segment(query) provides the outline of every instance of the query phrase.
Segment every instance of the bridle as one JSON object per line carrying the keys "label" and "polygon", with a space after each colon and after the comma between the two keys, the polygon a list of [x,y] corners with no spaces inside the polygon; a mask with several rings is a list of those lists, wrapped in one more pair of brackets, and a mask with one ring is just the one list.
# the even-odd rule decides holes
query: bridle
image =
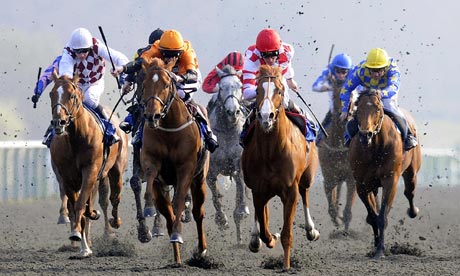
{"label": "bridle", "polygon": [[[149,101],[158,101],[162,107],[161,112],[157,114],[150,115],[144,114],[144,117],[147,122],[152,123],[153,128],[169,132],[174,132],[179,131],[183,129],[192,124],[194,120],[192,118],[180,126],[176,128],[164,128],[159,125],[159,121],[165,117],[168,113],[171,107],[174,100],[177,96],[176,90],[177,90],[176,86],[177,82],[171,72],[163,68],[159,67],[155,67],[151,70],[156,71],[161,71],[167,74],[169,78],[169,81],[166,87],[168,90],[168,94],[165,100],[162,99],[156,95],[153,95],[148,98],[141,104],[145,111],[147,105]],[[143,92],[145,94],[145,86]]]}
{"label": "bridle", "polygon": [[[385,115],[382,108],[381,112],[381,116],[380,116],[378,121],[374,124],[374,129],[373,131],[369,131],[362,129],[361,125],[360,125],[358,120],[358,123],[359,135],[364,138],[365,138],[369,141],[374,137],[381,131]],[[365,95],[373,96],[378,98],[378,96],[374,94],[365,93],[367,94]],[[381,101],[379,98],[379,102],[381,103]]]}
{"label": "bridle", "polygon": [[[67,116],[66,120],[59,119],[55,119],[51,120],[51,124],[53,128],[60,127],[67,127],[77,118],[73,115],[78,113],[82,105],[82,104],[78,99],[76,94],[72,93],[70,97],[70,99],[72,102],[70,109],[65,105],[60,102],[58,102],[54,105],[52,107],[52,113],[56,108],[61,107],[63,108]],[[81,89],[77,85],[72,82],[68,80],[57,80],[60,81],[70,84],[73,88],[75,90],[81,93]],[[61,88],[63,88],[63,85],[60,85]]]}
{"label": "bridle", "polygon": [[[261,76],[257,78],[257,81],[260,82],[260,80],[267,79],[268,79],[267,84],[268,82],[268,89],[266,90],[269,90],[271,84],[275,85],[274,84],[274,80],[273,82],[272,79],[276,80],[280,80],[278,76],[267,75],[265,76]],[[269,100],[271,104],[272,103],[271,99],[268,96],[268,94],[265,94],[263,99],[262,100],[259,105],[256,106],[256,115],[259,116],[261,106],[265,100]],[[275,109],[274,115],[272,119],[274,123],[277,120],[280,108],[281,107],[283,103],[283,99],[282,99],[279,104]],[[282,98],[285,96],[284,95],[280,93],[282,97]]]}
{"label": "bridle", "polygon": [[[226,102],[231,99],[234,98],[237,102],[239,106],[239,109],[244,112],[243,108],[242,99],[242,95],[239,97],[235,96],[233,92],[229,95],[228,95],[223,99],[222,100],[221,91],[224,91],[223,90],[221,86],[219,86],[219,91],[217,97],[217,101],[221,102],[223,107],[224,105],[225,107]],[[220,77],[220,81],[221,80],[227,77],[238,77],[238,75],[236,74],[227,74]]]}

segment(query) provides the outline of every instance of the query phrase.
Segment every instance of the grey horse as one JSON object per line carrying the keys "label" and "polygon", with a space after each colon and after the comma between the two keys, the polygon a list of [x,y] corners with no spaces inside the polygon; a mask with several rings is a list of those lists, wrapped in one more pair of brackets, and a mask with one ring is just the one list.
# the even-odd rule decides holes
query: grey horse
{"label": "grey horse", "polygon": [[237,239],[237,244],[241,244],[241,236],[240,223],[243,218],[249,214],[249,209],[246,203],[246,187],[243,181],[242,172],[240,165],[240,160],[242,152],[242,148],[239,144],[239,139],[245,120],[245,109],[242,103],[242,84],[240,79],[241,71],[236,71],[231,65],[225,65],[221,70],[216,66],[217,73],[220,78],[219,85],[219,90],[208,103],[207,109],[210,122],[213,132],[217,135],[219,143],[219,148],[211,155],[210,162],[210,168],[207,177],[207,183],[212,193],[214,206],[216,210],[215,221],[221,230],[229,228],[227,217],[223,211],[221,199],[223,196],[216,184],[218,174],[229,177],[236,185],[236,203],[233,216],[236,227]]}

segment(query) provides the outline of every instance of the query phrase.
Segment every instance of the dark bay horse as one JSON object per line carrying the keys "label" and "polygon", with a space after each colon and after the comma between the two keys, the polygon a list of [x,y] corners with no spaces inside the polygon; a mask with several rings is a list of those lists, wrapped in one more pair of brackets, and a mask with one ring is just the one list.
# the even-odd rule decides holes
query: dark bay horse
{"label": "dark bay horse", "polygon": [[240,223],[243,218],[249,214],[249,209],[246,204],[246,187],[244,183],[240,163],[242,148],[239,144],[239,139],[245,120],[245,110],[242,104],[242,84],[240,79],[241,71],[237,71],[230,65],[226,65],[221,70],[216,66],[216,72],[220,78],[219,85],[219,90],[214,101],[212,98],[208,104],[208,111],[210,124],[219,141],[219,148],[210,156],[210,167],[207,179],[207,184],[212,192],[213,200],[213,204],[216,210],[215,221],[221,230],[228,228],[228,224],[227,217],[223,210],[221,200],[223,195],[219,190],[216,184],[218,175],[227,176],[236,184],[236,196],[235,207],[233,213],[233,217],[236,227],[237,244],[241,244],[241,231]]}
{"label": "dark bay horse", "polygon": [[[196,225],[198,240],[198,246],[195,252],[196,256],[205,256],[207,247],[203,223],[204,215],[204,206],[206,191],[206,177],[209,167],[209,154],[202,141],[199,128],[189,111],[186,105],[177,92],[175,75],[171,71],[173,63],[165,65],[161,59],[155,58],[150,63],[144,62],[143,69],[145,73],[143,98],[145,123],[144,127],[143,144],[141,151],[141,163],[147,185],[146,196],[153,198],[157,209],[166,219],[167,228],[174,251],[174,257],[176,265],[181,265],[180,244],[183,244],[181,215],[185,207],[185,202],[188,191],[191,191],[193,208],[192,212]],[[137,214],[139,222],[139,231],[147,231],[141,209],[137,207]],[[174,197],[171,204],[169,194],[164,194],[164,187],[174,186]],[[138,194],[136,200],[140,199]]]}
{"label": "dark bay horse", "polygon": [[[110,147],[110,151],[107,156],[106,163],[102,170],[103,158],[102,128],[98,124],[95,117],[83,106],[83,94],[78,85],[78,76],[72,79],[65,76],[59,78],[55,72],[53,76],[54,86],[50,93],[52,116],[51,123],[54,129],[55,135],[52,140],[50,148],[52,166],[60,186],[64,191],[68,199],[67,203],[71,227],[71,234],[69,238],[73,241],[81,241],[81,255],[85,257],[91,255],[89,234],[90,230],[90,220],[99,219],[99,211],[94,210],[94,202],[99,189],[99,203],[103,209],[105,221],[105,235],[113,235],[112,227],[117,229],[121,224],[121,220],[118,214],[118,207],[121,197],[122,177],[127,165],[128,148],[127,143],[127,136],[117,128],[117,134],[122,138],[119,142]],[[110,184],[110,201],[113,207],[111,220],[107,215],[109,186]]]}
{"label": "dark bay horse", "polygon": [[[318,144],[318,152],[321,170],[323,177],[323,184],[328,203],[328,212],[335,226],[339,227],[339,218],[343,219],[345,232],[348,232],[351,219],[352,219],[352,208],[356,198],[356,188],[354,180],[348,160],[348,148],[344,147],[343,135],[345,128],[339,117],[341,110],[340,92],[342,85],[337,82],[333,84],[333,109],[330,113],[331,121],[329,125],[325,127],[328,133],[328,137],[324,136]],[[346,203],[343,212],[343,218],[339,216],[340,196],[341,187],[345,183],[347,188]]]}
{"label": "dark bay horse", "polygon": [[[305,217],[305,228],[308,240],[317,240],[320,234],[315,227],[309,211],[309,190],[314,180],[318,165],[317,149],[314,141],[307,144],[304,134],[287,117],[282,103],[285,91],[282,81],[281,68],[262,65],[259,70],[256,103],[256,112],[257,118],[252,136],[243,151],[242,158],[242,166],[245,183],[251,189],[255,212],[255,218],[249,250],[256,252],[260,249],[262,239],[268,248],[273,248],[280,237],[284,252],[283,270],[290,270],[290,250],[293,242],[292,229],[299,192],[302,198]],[[277,233],[273,235],[269,230],[269,210],[266,203],[275,196],[280,197],[283,207],[283,225],[281,236]]]}
{"label": "dark bay horse", "polygon": [[[384,112],[380,90],[371,90],[361,93],[355,105],[355,117],[358,123],[359,133],[352,138],[349,151],[349,160],[356,183],[358,195],[364,203],[368,213],[366,221],[372,226],[374,236],[375,256],[376,260],[384,256],[384,231],[388,222],[387,218],[395,197],[399,179],[402,174],[405,187],[404,193],[409,203],[408,216],[414,219],[420,210],[414,205],[413,201],[417,180],[417,174],[421,165],[421,150],[420,145],[404,153],[401,136],[393,121]],[[416,135],[415,122],[408,112],[404,111],[412,131]],[[379,208],[377,201],[377,195],[379,187],[383,189]]]}

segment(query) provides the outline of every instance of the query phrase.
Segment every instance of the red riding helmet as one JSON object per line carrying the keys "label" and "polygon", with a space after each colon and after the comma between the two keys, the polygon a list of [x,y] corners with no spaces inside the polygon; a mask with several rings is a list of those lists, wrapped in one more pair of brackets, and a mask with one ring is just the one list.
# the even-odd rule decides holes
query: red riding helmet
{"label": "red riding helmet", "polygon": [[268,52],[275,51],[279,50],[279,49],[281,45],[281,39],[279,35],[275,30],[266,28],[261,31],[260,31],[257,37],[256,42],[256,47],[259,51],[260,52]]}

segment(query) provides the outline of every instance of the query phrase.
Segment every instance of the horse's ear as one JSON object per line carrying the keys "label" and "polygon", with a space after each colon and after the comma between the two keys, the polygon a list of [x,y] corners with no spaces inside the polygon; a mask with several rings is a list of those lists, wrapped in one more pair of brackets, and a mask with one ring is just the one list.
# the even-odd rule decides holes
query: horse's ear
{"label": "horse's ear", "polygon": [[52,78],[53,82],[54,82],[59,79],[56,69],[54,69],[52,74]]}
{"label": "horse's ear", "polygon": [[236,72],[237,76],[241,77],[242,75],[242,70],[237,70]]}
{"label": "horse's ear", "polygon": [[177,58],[176,57],[171,59],[170,60],[166,65],[165,63],[165,69],[169,70],[167,71],[172,71],[172,70],[175,65],[177,61]]}
{"label": "horse's ear", "polygon": [[218,76],[221,77],[225,74],[224,73],[217,65],[215,68],[215,69]]}
{"label": "horse's ear", "polygon": [[75,85],[78,85],[79,79],[79,74],[80,73],[76,72],[75,73],[72,80]]}

